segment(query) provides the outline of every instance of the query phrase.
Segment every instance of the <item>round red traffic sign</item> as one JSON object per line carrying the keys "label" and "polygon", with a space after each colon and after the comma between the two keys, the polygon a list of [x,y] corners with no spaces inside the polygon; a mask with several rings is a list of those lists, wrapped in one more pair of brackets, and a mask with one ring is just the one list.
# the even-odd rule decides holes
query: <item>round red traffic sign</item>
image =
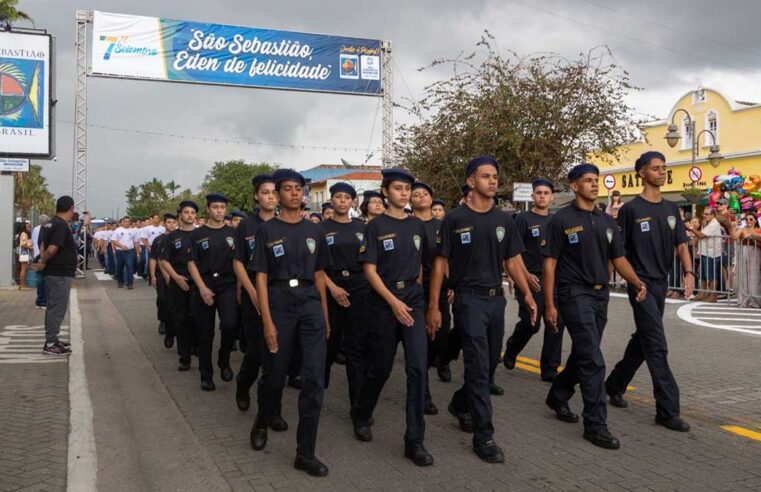
{"label": "round red traffic sign", "polygon": [[616,179],[614,175],[609,174],[604,176],[603,182],[604,186],[609,190],[615,187],[616,183]]}
{"label": "round red traffic sign", "polygon": [[689,177],[693,182],[697,182],[701,180],[702,176],[702,170],[698,167],[694,166],[690,168],[689,173]]}

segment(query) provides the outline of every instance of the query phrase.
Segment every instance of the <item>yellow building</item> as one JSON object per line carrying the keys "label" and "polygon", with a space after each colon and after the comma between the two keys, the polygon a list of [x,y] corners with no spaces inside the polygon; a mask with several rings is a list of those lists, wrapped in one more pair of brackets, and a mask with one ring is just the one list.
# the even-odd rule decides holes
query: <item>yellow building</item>
{"label": "yellow building", "polygon": [[[695,124],[695,134],[699,135],[698,155],[695,166],[700,168],[702,176],[694,185],[705,190],[712,186],[714,176],[728,173],[732,167],[745,176],[761,175],[761,104],[732,100],[715,90],[701,87],[686,94],[679,99],[664,120],[648,123],[642,127],[642,140],[621,147],[620,158],[605,162],[598,158],[590,158],[600,169],[601,199],[614,190],[618,190],[623,196],[639,194],[643,185],[634,170],[634,162],[644,151],[655,150],[662,152],[667,159],[668,173],[667,183],[662,189],[671,200],[680,201],[680,192],[687,187],[691,187],[693,182],[689,175],[692,162],[692,144],[694,135],[689,131],[689,121],[683,110],[689,113]],[[717,167],[712,167],[707,158],[713,141],[710,134],[703,129],[711,130],[715,134],[722,158]],[[676,146],[671,148],[665,139],[672,117],[681,137]],[[615,179],[615,186],[608,192],[603,185],[608,174]]]}

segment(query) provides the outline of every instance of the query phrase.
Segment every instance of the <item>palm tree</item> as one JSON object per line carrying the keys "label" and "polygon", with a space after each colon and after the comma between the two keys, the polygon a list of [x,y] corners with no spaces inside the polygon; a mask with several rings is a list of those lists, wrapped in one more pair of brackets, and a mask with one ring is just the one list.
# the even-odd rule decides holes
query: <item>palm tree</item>
{"label": "palm tree", "polygon": [[0,23],[6,31],[10,31],[13,23],[21,20],[30,22],[34,25],[33,19],[26,13],[17,9],[18,1],[20,0],[0,0]]}
{"label": "palm tree", "polygon": [[181,186],[177,184],[172,180],[165,185],[166,189],[170,192],[171,196],[171,198],[174,198],[176,193],[181,187]]}

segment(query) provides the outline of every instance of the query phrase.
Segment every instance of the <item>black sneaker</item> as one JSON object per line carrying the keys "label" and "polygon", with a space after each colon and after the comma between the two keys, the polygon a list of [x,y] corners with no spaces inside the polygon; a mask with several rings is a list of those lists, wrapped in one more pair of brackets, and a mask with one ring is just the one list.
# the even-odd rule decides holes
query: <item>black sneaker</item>
{"label": "black sneaker", "polygon": [[492,439],[482,444],[473,444],[473,448],[475,452],[482,461],[489,463],[504,463],[505,459],[503,451]]}
{"label": "black sneaker", "polygon": [[64,342],[59,340],[54,343],[70,351],[71,349],[71,344],[67,342]]}
{"label": "black sneaker", "polygon": [[43,354],[53,356],[65,356],[71,354],[71,349],[68,349],[56,343],[49,345],[45,344],[43,348]]}

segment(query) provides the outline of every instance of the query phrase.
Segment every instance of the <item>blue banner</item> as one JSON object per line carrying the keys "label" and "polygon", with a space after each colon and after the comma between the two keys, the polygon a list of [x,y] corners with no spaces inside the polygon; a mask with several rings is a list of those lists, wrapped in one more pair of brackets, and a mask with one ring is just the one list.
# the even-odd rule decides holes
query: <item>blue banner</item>
{"label": "blue banner", "polygon": [[381,95],[381,41],[355,38],[173,20],[96,12],[94,19],[93,72],[101,74],[199,83],[374,95]]}

